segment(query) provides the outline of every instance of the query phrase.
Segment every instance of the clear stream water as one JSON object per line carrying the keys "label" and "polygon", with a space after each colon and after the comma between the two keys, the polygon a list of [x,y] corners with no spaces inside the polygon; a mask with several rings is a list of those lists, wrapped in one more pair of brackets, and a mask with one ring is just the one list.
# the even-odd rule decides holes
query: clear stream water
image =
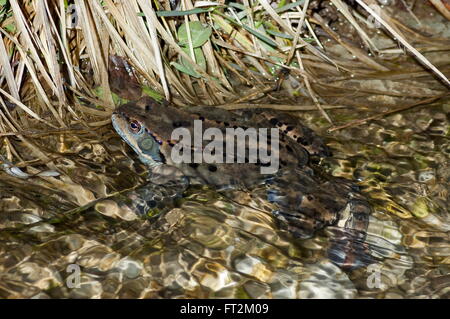
{"label": "clear stream water", "polygon": [[[338,231],[337,227],[329,227],[307,240],[298,240],[279,230],[270,211],[270,204],[244,191],[233,191],[226,197],[210,188],[191,188],[178,207],[165,212],[153,221],[130,220],[102,215],[90,207],[74,211],[78,206],[91,200],[139,184],[144,168],[109,126],[97,133],[98,137],[68,136],[63,140],[54,136],[39,138],[41,146],[55,145],[56,165],[70,177],[18,179],[0,172],[0,298],[175,298],[450,298],[450,217],[449,213],[450,109],[448,102],[402,112],[364,125],[327,134],[323,119],[317,111],[301,115],[304,122],[325,137],[335,155],[321,164],[328,173],[357,181],[373,206],[366,242],[375,261],[371,266],[346,271],[331,263],[327,256],[327,249]],[[74,275],[80,269],[79,288],[69,288],[78,283]],[[339,111],[343,118],[354,111]]]}

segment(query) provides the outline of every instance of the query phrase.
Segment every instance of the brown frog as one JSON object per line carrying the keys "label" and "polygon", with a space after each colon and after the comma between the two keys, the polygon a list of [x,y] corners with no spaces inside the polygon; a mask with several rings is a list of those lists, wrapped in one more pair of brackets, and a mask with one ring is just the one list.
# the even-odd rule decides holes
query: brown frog
{"label": "brown frog", "polygon": [[320,137],[288,114],[266,110],[242,110],[231,112],[211,107],[181,109],[166,103],[159,103],[148,96],[122,105],[112,114],[112,122],[116,131],[133,149],[149,170],[149,184],[142,188],[137,196],[139,204],[135,207],[139,214],[146,215],[148,210],[167,201],[158,189],[169,183],[175,184],[178,192],[170,196],[180,195],[190,184],[205,184],[216,187],[218,191],[237,188],[250,190],[257,185],[264,185],[264,191],[257,194],[274,204],[276,208],[273,213],[282,228],[299,238],[310,238],[317,231],[327,226],[335,226],[342,231],[329,250],[329,255],[334,262],[342,266],[366,264],[371,261],[360,257],[365,249],[364,240],[370,213],[370,206],[358,190],[357,186],[348,180],[334,178],[322,173],[316,166],[322,157],[330,156],[331,152]]}

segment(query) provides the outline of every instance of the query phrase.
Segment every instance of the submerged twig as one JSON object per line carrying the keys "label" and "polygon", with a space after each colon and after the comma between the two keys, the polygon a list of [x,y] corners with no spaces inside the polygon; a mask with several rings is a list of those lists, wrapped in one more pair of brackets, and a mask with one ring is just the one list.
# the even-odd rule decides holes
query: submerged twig
{"label": "submerged twig", "polygon": [[[277,104],[271,104],[257,103],[253,104],[243,103],[229,103],[231,104],[215,105],[215,107],[224,109],[228,110],[247,109],[256,108],[271,109],[283,111],[318,111],[317,106],[315,105],[299,105]],[[322,108],[327,109],[338,109],[347,108],[350,106],[338,105],[321,105]],[[210,105],[204,105],[206,107]]]}
{"label": "submerged twig", "polygon": [[366,118],[353,121],[339,126],[333,127],[327,130],[329,133],[346,128],[353,127],[364,124],[369,121],[378,119],[388,115],[406,110],[413,108],[420,105],[429,104],[438,100],[446,96],[450,95],[450,93],[446,93],[444,94],[427,99],[411,104],[391,110],[380,113]]}

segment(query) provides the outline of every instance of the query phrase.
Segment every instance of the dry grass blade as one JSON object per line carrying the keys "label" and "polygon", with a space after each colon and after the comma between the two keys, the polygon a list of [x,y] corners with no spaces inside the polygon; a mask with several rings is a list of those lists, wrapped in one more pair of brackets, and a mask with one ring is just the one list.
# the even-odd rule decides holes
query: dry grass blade
{"label": "dry grass blade", "polygon": [[[105,100],[107,107],[114,108],[114,103],[112,99],[111,92],[108,79],[107,58],[101,50],[99,34],[106,35],[105,33],[101,32],[103,27],[99,21],[99,16],[96,21],[93,17],[97,12],[89,9],[89,4],[96,6],[100,5],[95,1],[91,3],[86,3],[83,1],[77,1],[77,7],[79,11],[80,23],[86,42],[86,49],[93,67],[94,75],[94,79],[96,83],[101,85],[103,93],[103,97]],[[107,46],[104,50],[109,51]]]}
{"label": "dry grass blade", "polygon": [[356,0],[360,5],[380,23],[403,45],[415,56],[416,56],[419,61],[429,68],[440,78],[441,78],[446,85],[450,86],[450,82],[445,75],[441,72],[424,56],[411,45],[390,25],[371,8],[374,7],[379,8],[381,13],[381,9],[376,2],[372,0],[368,0],[372,7],[370,7],[362,0]]}
{"label": "dry grass blade", "polygon": [[[58,90],[48,74],[46,69],[41,60],[38,52],[31,37],[35,35],[30,31],[23,13],[19,5],[16,0],[11,0],[10,2],[12,10],[13,10],[16,23],[18,29],[24,42],[24,48],[19,44],[17,40],[12,37],[4,30],[0,29],[1,32],[7,36],[10,40],[14,42],[24,61],[28,71],[32,77],[35,86],[40,96],[45,103],[45,105],[51,112],[62,127],[66,126],[60,114],[55,110],[48,97],[48,93],[44,89],[39,78],[39,74],[44,79],[46,84],[50,87],[52,93],[57,92]],[[38,71],[38,73],[33,65],[36,64]],[[34,39],[35,42],[40,43],[40,40]],[[28,55],[32,56],[32,60],[30,59]]]}
{"label": "dry grass blade", "polygon": [[334,32],[323,20],[320,16],[316,15],[314,16],[324,30],[331,36],[343,47],[347,50],[354,56],[371,68],[376,70],[385,72],[390,70],[388,68],[375,61],[369,57],[368,57],[366,52],[360,48],[352,44],[341,39],[341,37]]}
{"label": "dry grass blade", "polygon": [[441,0],[429,0],[439,11],[439,12],[449,20],[450,20],[450,10],[445,6]]}
{"label": "dry grass blade", "polygon": [[267,0],[258,0],[261,5],[263,6],[266,11],[282,28],[292,36],[294,37],[295,36],[295,32],[293,31],[291,26],[287,25],[287,24],[275,11],[271,6]]}
{"label": "dry grass blade", "polygon": [[36,14],[37,12],[36,19],[39,19],[40,23],[40,28],[43,29],[43,37],[42,35],[43,43],[42,42],[43,48],[41,49],[45,52],[44,56],[52,81],[55,85],[56,91],[55,93],[58,99],[60,107],[60,115],[62,118],[63,106],[66,102],[63,85],[64,80],[63,80],[57,53],[56,48],[57,47],[56,40],[52,33],[51,28],[53,21],[52,17],[47,13],[49,13],[47,0],[43,1],[39,1],[36,5],[37,5]]}
{"label": "dry grass blade", "polygon": [[13,103],[20,107],[20,108],[31,116],[39,121],[40,121],[51,127],[56,128],[56,126],[55,126],[46,120],[42,118],[19,100],[15,98],[7,92],[0,88],[0,93],[4,95],[6,97]]}
{"label": "dry grass blade", "polygon": [[5,76],[7,81],[8,87],[12,95],[16,100],[20,100],[19,90],[17,86],[8,56],[3,40],[1,33],[0,34],[0,62],[2,66],[3,70]]}
{"label": "dry grass blade", "polygon": [[[331,108],[337,108],[333,104],[346,105],[364,109],[366,104],[361,99],[381,98],[400,100],[411,87],[421,85],[407,98],[432,97],[442,91],[433,74],[449,86],[447,77],[449,70],[442,58],[449,50],[449,43],[437,32],[430,37],[425,33],[427,25],[421,30],[414,21],[422,19],[417,9],[407,7],[403,15],[391,13],[400,7],[385,6],[380,12],[374,0],[356,0],[359,5],[388,30],[386,34],[369,29],[370,24],[359,6],[350,6],[348,1],[339,0],[321,1],[302,0],[289,2],[261,0],[256,1],[222,2],[182,0],[180,9],[172,10],[168,1],[156,2],[142,0],[68,1],[26,1],[10,0],[6,6],[8,15],[0,16],[0,60],[2,72],[0,76],[1,113],[0,124],[7,156],[20,157],[20,152],[8,134],[30,131],[29,126],[44,124],[53,128],[64,128],[75,123],[90,128],[109,124],[109,118],[116,96],[110,93],[108,67],[109,56],[118,55],[129,63],[141,84],[163,95],[176,105],[209,104],[231,109],[237,107],[270,107],[266,101],[256,104],[248,103],[265,97],[273,102],[271,108],[279,110],[311,110],[312,103],[331,124]],[[194,34],[187,32],[188,41],[178,39],[180,26],[184,23],[190,32],[192,22],[210,27],[212,32],[202,45],[194,48]],[[427,71],[413,59],[408,59],[404,51],[396,47],[395,39],[411,52],[414,57],[434,73]],[[307,101],[306,105],[288,105],[287,97]],[[75,9],[77,23],[72,23],[71,7]],[[439,11],[442,7],[442,1],[431,1]],[[427,10],[437,13],[433,6],[426,6]],[[174,68],[178,63],[190,68]],[[350,95],[359,98],[352,102]],[[427,60],[423,52],[430,52]],[[333,96],[342,100],[332,100]]]}
{"label": "dry grass blade", "polygon": [[374,43],[364,30],[363,30],[354,18],[351,13],[347,5],[340,0],[331,0],[332,2],[344,16],[357,31],[361,37],[362,41],[366,44],[366,46],[376,51],[378,51],[378,50]]}
{"label": "dry grass blade", "polygon": [[293,58],[294,54],[297,49],[297,45],[300,35],[302,31],[304,20],[305,22],[306,11],[309,5],[309,0],[306,0],[305,4],[304,4],[300,21],[299,25],[297,26],[297,30],[295,34],[294,40],[288,56],[287,59],[286,64],[289,65]]}
{"label": "dry grass blade", "polygon": [[[241,103],[233,103],[229,104],[217,105],[214,107],[216,107],[228,110],[248,109],[257,108],[270,109],[284,111],[316,111],[318,110],[316,105],[291,105],[273,104],[251,103],[253,104]],[[347,106],[341,105],[320,105],[324,109],[337,109],[348,108]]]}
{"label": "dry grass blade", "polygon": [[[152,61],[140,60],[140,55],[138,54],[134,54],[129,44],[127,44],[113,24],[109,20],[106,14],[103,9],[97,2],[94,6],[94,8],[97,12],[105,25],[108,31],[111,38],[118,43],[120,47],[126,54],[130,58],[133,63],[143,74],[153,85],[157,85],[157,82],[153,78],[152,74],[147,73],[143,70],[149,70],[144,66],[148,66],[150,69],[154,69],[154,65]],[[121,15],[115,9],[115,7],[111,8],[108,8],[113,16],[116,14]],[[116,20],[117,23],[126,25],[125,21]],[[124,32],[132,33],[131,29],[126,29],[125,27]],[[126,34],[130,36],[128,38],[133,39],[133,35]],[[141,41],[137,40],[137,43],[141,43]],[[149,62],[149,65],[144,63]],[[136,51],[138,53],[141,51]]]}
{"label": "dry grass blade", "polygon": [[18,0],[11,0],[10,2],[14,15],[16,23],[18,30],[21,34],[21,38],[24,40],[27,52],[29,52],[33,58],[34,62],[38,67],[39,71],[43,74],[41,74],[53,91],[56,91],[56,87],[47,73],[45,67],[40,59],[38,51],[33,43],[32,36],[34,37],[34,33],[31,31],[27,25],[27,21],[17,1]]}
{"label": "dry grass blade", "polygon": [[58,35],[58,39],[64,59],[64,62],[68,65],[67,69],[69,76],[68,82],[69,80],[70,85],[74,86],[78,85],[75,75],[74,68],[72,61],[70,58],[70,54],[69,45],[67,38],[67,32],[64,31],[68,29],[67,28],[65,14],[64,0],[59,0],[59,12],[58,10],[61,26],[61,30],[64,32],[58,32],[56,25],[57,22],[52,21],[53,25],[54,34]]}
{"label": "dry grass blade", "polygon": [[[160,46],[158,40],[156,29],[153,24],[148,24],[149,31],[150,33],[153,50],[155,56],[156,62],[164,92],[167,100],[170,100],[170,94],[168,86],[168,83],[166,78],[162,59],[161,54]],[[149,14],[150,10],[152,10],[150,3],[139,0],[139,4],[143,10],[145,14]]]}

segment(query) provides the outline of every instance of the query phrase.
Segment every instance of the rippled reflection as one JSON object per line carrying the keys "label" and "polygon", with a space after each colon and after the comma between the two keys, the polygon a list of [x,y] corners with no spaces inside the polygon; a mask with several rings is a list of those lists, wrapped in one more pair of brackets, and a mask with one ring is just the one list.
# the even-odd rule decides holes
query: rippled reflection
{"label": "rippled reflection", "polygon": [[[252,192],[237,190],[220,193],[206,187],[192,187],[176,207],[165,209],[158,217],[144,221],[118,207],[116,202],[105,200],[81,209],[76,208],[93,200],[136,185],[141,182],[142,166],[130,156],[124,156],[123,144],[116,138],[104,144],[72,142],[64,146],[65,158],[58,160],[57,166],[68,175],[59,179],[51,178],[19,181],[1,172],[0,188],[0,298],[293,298],[450,298],[449,186],[450,136],[449,114],[440,107],[429,107],[413,113],[402,113],[359,127],[340,131],[328,138],[335,155],[322,164],[333,175],[357,180],[375,209],[369,220],[367,234],[346,231],[339,227],[329,227],[308,239],[295,239],[279,229],[271,213],[273,206],[257,194],[264,191],[256,187]],[[69,288],[66,284],[72,273],[66,270],[69,264],[77,264],[81,271],[79,288]],[[304,117],[308,125],[315,126],[318,117],[311,114]]]}

